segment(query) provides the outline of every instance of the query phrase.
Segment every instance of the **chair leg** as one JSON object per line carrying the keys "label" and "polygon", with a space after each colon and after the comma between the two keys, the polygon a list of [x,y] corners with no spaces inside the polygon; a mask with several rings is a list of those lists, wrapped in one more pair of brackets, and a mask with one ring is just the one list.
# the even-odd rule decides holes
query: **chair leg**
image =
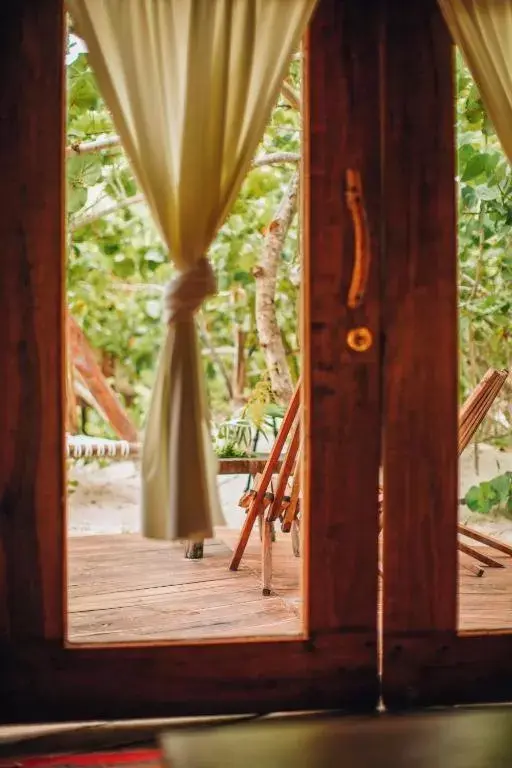
{"label": "chair leg", "polygon": [[[262,504],[261,510],[258,514],[258,528],[259,532],[260,542],[263,542],[263,529],[265,518],[265,514],[266,510],[271,503],[273,499],[273,494],[267,494]],[[272,525],[272,541],[275,541],[275,530],[273,522]]]}
{"label": "chair leg", "polygon": [[458,533],[460,534],[484,544],[496,550],[512,557],[512,547],[501,541],[493,537],[486,535],[463,524],[458,524]]}
{"label": "chair leg", "polygon": [[263,542],[263,535],[264,519],[264,515],[261,511],[258,515],[258,528],[259,532],[260,542]]}
{"label": "chair leg", "polygon": [[484,569],[471,563],[462,562],[460,566],[475,576],[479,578],[483,576],[485,572]]}
{"label": "chair leg", "polygon": [[292,547],[293,553],[295,557],[299,558],[301,553],[300,536],[300,521],[296,518],[292,521],[291,528],[291,535]]}
{"label": "chair leg", "polygon": [[[248,542],[259,512],[260,507],[275,470],[279,462],[282,451],[289,433],[296,419],[300,401],[300,385],[298,383],[271,452],[264,469],[258,489],[248,509],[230,564],[230,570],[237,570]],[[280,477],[284,467],[280,468]],[[279,499],[279,506],[283,499]]]}
{"label": "chair leg", "polygon": [[492,558],[488,556],[474,548],[467,545],[459,541],[458,544],[458,549],[465,554],[470,556],[485,565],[495,568],[503,568],[505,567],[503,563]]}
{"label": "chair leg", "polygon": [[272,539],[273,525],[272,521],[265,518],[263,524],[262,558],[262,592],[263,596],[267,596],[271,595],[272,572]]}
{"label": "chair leg", "polygon": [[185,550],[184,554],[186,559],[202,559],[204,554],[204,541],[199,541],[195,542],[191,541],[187,541],[185,544]]}

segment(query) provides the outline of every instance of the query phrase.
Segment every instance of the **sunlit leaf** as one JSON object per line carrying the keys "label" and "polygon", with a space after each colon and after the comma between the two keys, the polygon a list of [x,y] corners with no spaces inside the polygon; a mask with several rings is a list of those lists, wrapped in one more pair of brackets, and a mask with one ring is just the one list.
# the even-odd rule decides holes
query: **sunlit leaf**
{"label": "sunlit leaf", "polygon": [[87,201],[87,190],[82,186],[75,187],[68,184],[66,201],[67,205],[68,214],[74,214],[84,207]]}
{"label": "sunlit leaf", "polygon": [[135,273],[136,267],[134,259],[125,255],[121,253],[116,255],[113,260],[113,271],[115,275],[119,277],[126,278],[131,276]]}
{"label": "sunlit leaf", "polygon": [[466,182],[479,176],[485,172],[487,164],[487,154],[472,154],[462,171],[461,179]]}
{"label": "sunlit leaf", "polygon": [[145,304],[145,311],[148,316],[149,317],[156,320],[160,318],[162,314],[162,305],[160,301],[154,300],[148,300]]}
{"label": "sunlit leaf", "polygon": [[84,186],[88,187],[96,184],[102,179],[102,161],[99,155],[91,153],[86,155],[74,155],[67,160],[67,174],[68,182],[74,186]]}
{"label": "sunlit leaf", "polygon": [[495,200],[500,196],[500,192],[498,186],[491,187],[485,184],[480,184],[475,188],[475,192],[477,196],[480,200],[487,201]]}

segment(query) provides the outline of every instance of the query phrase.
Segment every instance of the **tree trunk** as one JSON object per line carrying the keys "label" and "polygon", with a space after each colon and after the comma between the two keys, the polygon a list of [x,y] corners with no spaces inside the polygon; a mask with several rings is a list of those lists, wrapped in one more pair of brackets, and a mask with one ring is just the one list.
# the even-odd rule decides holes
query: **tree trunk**
{"label": "tree trunk", "polygon": [[280,257],[287,234],[297,209],[299,177],[298,171],[293,177],[286,193],[268,229],[261,259],[254,271],[256,283],[256,321],[259,341],[264,353],[273,392],[278,402],[285,404],[291,399],[294,390],[276,313],[275,298],[277,275]]}
{"label": "tree trunk", "polygon": [[217,367],[219,372],[225,383],[230,402],[233,400],[233,390],[230,378],[222,360],[211,340],[210,336],[205,327],[199,325],[199,334],[202,342],[210,353],[212,360]]}
{"label": "tree trunk", "polygon": [[235,326],[235,339],[234,337],[235,347],[233,373],[233,403],[235,407],[245,404],[245,390],[246,368],[245,345],[247,333],[237,324]]}

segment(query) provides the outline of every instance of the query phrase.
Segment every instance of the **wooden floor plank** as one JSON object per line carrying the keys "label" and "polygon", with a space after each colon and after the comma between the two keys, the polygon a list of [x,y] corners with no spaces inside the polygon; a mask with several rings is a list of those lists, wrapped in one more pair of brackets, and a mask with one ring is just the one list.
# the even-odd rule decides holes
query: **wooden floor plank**
{"label": "wooden floor plank", "polygon": [[[132,642],[165,639],[178,640],[228,636],[297,634],[301,631],[300,610],[300,562],[291,553],[290,536],[284,536],[274,544],[277,561],[274,580],[275,594],[266,598],[262,596],[259,576],[260,558],[259,540],[256,532],[250,540],[244,560],[238,572],[228,570],[232,550],[224,540],[207,541],[203,560],[185,560],[182,545],[150,540],[134,535],[71,537],[68,544],[68,640],[77,643]],[[238,533],[221,530],[221,535],[233,547]]]}
{"label": "wooden floor plank", "polygon": [[[207,542],[204,559],[194,561],[184,559],[182,545],[147,540],[135,535],[73,537],[69,540],[68,587],[68,611],[69,641],[82,643],[129,642],[169,639],[176,640],[254,635],[295,634],[301,632],[301,561],[293,556],[290,536],[279,534],[275,545],[273,586],[274,596],[262,598],[260,579],[260,544],[256,531],[251,538],[240,569],[236,572],[229,571],[229,560],[239,532],[222,529],[219,540]],[[478,578],[462,568],[459,569],[459,629],[468,631],[512,628],[512,559],[478,544],[479,551],[494,557],[506,566],[502,569],[484,567],[484,577]]]}

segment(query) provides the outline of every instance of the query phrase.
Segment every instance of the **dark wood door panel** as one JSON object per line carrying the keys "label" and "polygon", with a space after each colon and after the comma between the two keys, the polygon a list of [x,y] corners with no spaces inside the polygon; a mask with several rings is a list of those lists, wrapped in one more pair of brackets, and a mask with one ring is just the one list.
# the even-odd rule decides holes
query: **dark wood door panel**
{"label": "dark wood door panel", "polygon": [[458,555],[457,550],[457,433],[458,429],[457,266],[456,233],[454,48],[435,0],[408,3],[397,0],[386,0],[384,76],[386,82],[383,115],[385,276],[382,289],[383,323],[385,327],[383,446],[385,482],[383,632],[383,697],[387,707],[398,707],[506,700],[512,697],[512,636],[504,633],[457,634]]}
{"label": "dark wood door panel", "polygon": [[[2,9],[0,151],[3,174],[0,213],[3,254],[0,260],[0,323],[8,330],[0,351],[1,369],[8,381],[0,399],[1,462],[0,629],[0,719],[7,722],[89,719],[327,707],[374,708],[379,696],[376,641],[377,539],[376,493],[379,455],[379,235],[380,161],[378,109],[379,101],[379,19],[376,5],[321,0],[308,34],[304,130],[304,351],[305,492],[309,513],[305,566],[305,637],[272,641],[250,640],[163,645],[66,647],[64,566],[65,540],[63,436],[64,240],[63,169],[63,10],[61,0],[21,0]],[[354,259],[354,229],[346,198],[346,170],[352,168],[360,172],[371,241],[372,265],[365,303],[356,313],[346,306]],[[370,327],[375,342],[365,354],[350,352],[346,333],[356,324]]]}

